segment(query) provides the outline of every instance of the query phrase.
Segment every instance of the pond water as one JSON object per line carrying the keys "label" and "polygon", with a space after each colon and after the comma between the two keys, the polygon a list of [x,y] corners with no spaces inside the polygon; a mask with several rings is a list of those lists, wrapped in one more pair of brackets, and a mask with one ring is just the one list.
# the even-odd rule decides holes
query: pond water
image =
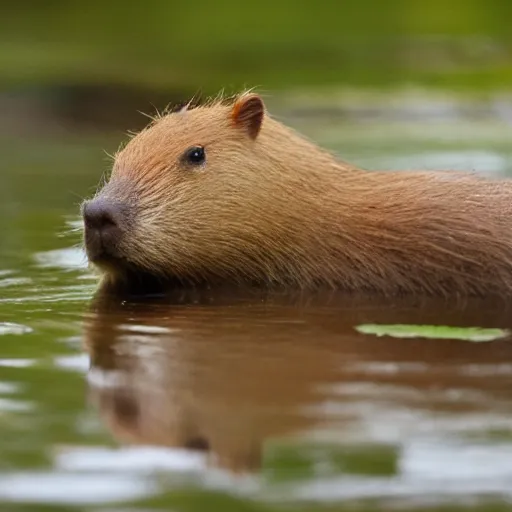
{"label": "pond water", "polygon": [[[512,339],[506,336],[493,341],[386,336],[361,332],[360,325],[410,324],[512,329],[512,303],[473,300],[450,302],[415,299],[388,301],[330,293],[280,295],[249,293],[195,294],[191,292],[137,303],[100,297],[93,300],[96,278],[88,269],[80,245],[80,223],[76,205],[92,191],[109,164],[101,149],[113,150],[121,138],[119,134],[67,135],[46,133],[42,137],[1,135],[0,193],[0,510],[175,510],[268,511],[293,509],[309,510],[512,510]],[[341,121],[319,115],[290,118],[292,124],[348,159],[368,168],[473,168],[492,175],[512,174],[512,127],[501,119],[455,119],[424,123],[403,120]]]}

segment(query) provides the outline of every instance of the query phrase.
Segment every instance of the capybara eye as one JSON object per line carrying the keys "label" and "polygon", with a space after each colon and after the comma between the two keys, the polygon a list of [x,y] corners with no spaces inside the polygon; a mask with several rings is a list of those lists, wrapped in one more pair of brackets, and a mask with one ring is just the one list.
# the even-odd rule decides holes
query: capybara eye
{"label": "capybara eye", "polygon": [[190,148],[185,152],[184,157],[185,161],[191,164],[196,165],[202,164],[205,160],[205,152],[204,147],[200,146],[195,146]]}

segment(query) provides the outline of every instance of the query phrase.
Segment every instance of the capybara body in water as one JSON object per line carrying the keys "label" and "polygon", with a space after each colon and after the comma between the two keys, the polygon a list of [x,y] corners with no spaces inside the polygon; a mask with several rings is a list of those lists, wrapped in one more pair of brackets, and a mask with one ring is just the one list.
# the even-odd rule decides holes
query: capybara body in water
{"label": "capybara body in water", "polygon": [[512,180],[490,180],[468,173],[441,171],[369,171],[347,164],[269,116],[260,97],[254,93],[243,93],[235,98],[171,112],[155,120],[117,153],[109,182],[83,208],[86,250],[90,261],[104,272],[104,282],[143,289],[149,282],[163,288],[179,283],[186,285],[256,285],[308,288],[323,286],[391,295],[406,292],[435,295],[505,295],[512,291]]}

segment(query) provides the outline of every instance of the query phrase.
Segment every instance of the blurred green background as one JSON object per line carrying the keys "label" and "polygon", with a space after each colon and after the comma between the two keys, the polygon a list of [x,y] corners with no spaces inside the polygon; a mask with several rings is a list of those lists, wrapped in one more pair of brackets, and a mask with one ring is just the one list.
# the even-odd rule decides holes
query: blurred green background
{"label": "blurred green background", "polygon": [[247,82],[275,86],[332,83],[366,85],[394,84],[409,81],[452,86],[499,85],[512,77],[510,29],[512,3],[505,0],[479,0],[431,1],[403,0],[276,1],[262,0],[257,2],[149,0],[144,2],[51,0],[33,1],[4,2],[0,65],[5,83],[31,85],[41,83],[47,84],[136,85],[175,89],[204,87],[208,89],[229,85],[240,86]]}
{"label": "blurred green background", "polygon": [[43,111],[77,120],[124,125],[123,112],[163,105],[197,93],[212,94],[223,88],[232,91],[248,86],[256,86],[265,92],[299,90],[313,86],[324,89],[363,88],[378,89],[407,86],[438,88],[467,93],[509,90],[512,80],[512,2],[505,0],[353,0],[321,1],[261,0],[257,2],[150,0],[143,1],[5,0],[0,10],[0,86],[5,106],[15,105],[14,113],[6,109],[6,117]]}

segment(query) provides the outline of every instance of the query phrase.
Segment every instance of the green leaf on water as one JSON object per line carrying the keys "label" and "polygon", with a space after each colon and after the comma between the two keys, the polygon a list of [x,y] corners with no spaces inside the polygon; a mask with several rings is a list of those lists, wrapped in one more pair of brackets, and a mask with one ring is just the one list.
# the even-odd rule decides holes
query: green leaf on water
{"label": "green leaf on water", "polygon": [[474,342],[484,342],[491,341],[509,336],[511,331],[498,328],[491,328],[469,327],[470,328],[459,327],[428,325],[412,325],[400,324],[390,325],[364,324],[354,327],[357,331],[363,334],[370,334],[378,336],[388,336],[400,338],[423,338],[464,340]]}

